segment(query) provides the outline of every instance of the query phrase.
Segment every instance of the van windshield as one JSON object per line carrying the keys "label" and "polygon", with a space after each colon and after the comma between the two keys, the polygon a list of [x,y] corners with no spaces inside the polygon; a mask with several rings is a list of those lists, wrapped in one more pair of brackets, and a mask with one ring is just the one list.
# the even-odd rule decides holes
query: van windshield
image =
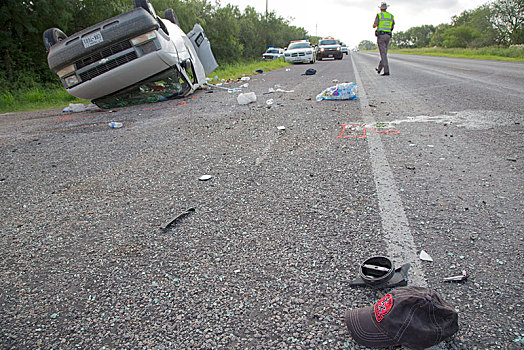
{"label": "van windshield", "polygon": [[101,108],[114,108],[141,104],[165,101],[172,98],[183,97],[191,87],[183,76],[176,68],[171,68],[129,87],[125,88],[110,95],[94,100],[94,103]]}
{"label": "van windshield", "polygon": [[337,41],[333,39],[329,39],[325,40],[321,40],[319,43],[319,45],[336,45],[337,43]]}
{"label": "van windshield", "polygon": [[301,42],[297,43],[291,43],[288,48],[288,50],[294,49],[305,48],[309,48],[312,46],[309,43],[305,42]]}

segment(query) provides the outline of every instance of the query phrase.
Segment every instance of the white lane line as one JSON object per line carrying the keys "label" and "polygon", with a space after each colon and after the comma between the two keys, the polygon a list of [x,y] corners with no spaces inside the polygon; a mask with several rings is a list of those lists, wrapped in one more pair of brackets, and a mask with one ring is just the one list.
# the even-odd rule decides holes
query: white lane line
{"label": "white lane line", "polygon": [[[367,138],[374,179],[376,185],[380,215],[382,222],[382,228],[384,233],[387,246],[387,251],[383,252],[376,252],[389,257],[397,267],[405,263],[411,263],[409,284],[427,288],[427,283],[417,253],[417,251],[406,214],[394,180],[393,174],[387,160],[382,142],[379,134],[372,132],[367,134]],[[352,63],[358,90],[358,97],[360,104],[364,123],[367,125],[375,125],[376,123],[372,114],[362,81],[356,67],[354,58],[352,56]]]}

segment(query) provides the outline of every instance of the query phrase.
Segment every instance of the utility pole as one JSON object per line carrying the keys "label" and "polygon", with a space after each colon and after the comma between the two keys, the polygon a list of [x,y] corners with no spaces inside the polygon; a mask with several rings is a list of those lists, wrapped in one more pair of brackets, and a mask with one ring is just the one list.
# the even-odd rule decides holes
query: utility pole
{"label": "utility pole", "polygon": [[266,23],[268,19],[268,0],[266,0]]}

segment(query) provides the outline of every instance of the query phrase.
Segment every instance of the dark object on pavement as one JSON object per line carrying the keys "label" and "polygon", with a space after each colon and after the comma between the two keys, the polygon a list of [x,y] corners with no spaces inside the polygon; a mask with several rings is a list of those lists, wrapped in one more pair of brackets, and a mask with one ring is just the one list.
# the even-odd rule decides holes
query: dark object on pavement
{"label": "dark object on pavement", "polygon": [[437,292],[426,288],[411,286],[396,289],[387,294],[372,306],[346,311],[345,316],[346,325],[354,340],[359,344],[372,347],[384,347],[402,345],[414,349],[424,349],[438,344],[458,331],[458,315],[454,308],[442,299]]}
{"label": "dark object on pavement", "polygon": [[446,282],[458,282],[467,280],[467,272],[464,270],[463,270],[461,275],[453,276],[444,278],[443,281]]}
{"label": "dark object on pavement", "polygon": [[163,232],[167,232],[168,229],[172,227],[175,223],[183,217],[191,213],[195,212],[195,208],[191,208],[193,207],[189,208],[183,212],[179,214],[175,217],[166,223],[162,229]]}
{"label": "dark object on pavement", "polygon": [[382,76],[388,76],[391,74],[387,73],[383,73],[383,74],[380,75]]}
{"label": "dark object on pavement", "polygon": [[302,75],[312,75],[316,74],[316,70],[311,68],[307,69],[305,73]]}
{"label": "dark object on pavement", "polygon": [[258,69],[254,71],[259,74],[261,74],[265,72],[261,69]]}
{"label": "dark object on pavement", "polygon": [[405,264],[396,269],[391,261],[387,257],[376,256],[378,257],[373,257],[366,260],[362,263],[359,269],[359,277],[349,284],[351,287],[356,286],[369,286],[375,288],[392,288],[407,285],[409,267],[410,269],[410,264]]}

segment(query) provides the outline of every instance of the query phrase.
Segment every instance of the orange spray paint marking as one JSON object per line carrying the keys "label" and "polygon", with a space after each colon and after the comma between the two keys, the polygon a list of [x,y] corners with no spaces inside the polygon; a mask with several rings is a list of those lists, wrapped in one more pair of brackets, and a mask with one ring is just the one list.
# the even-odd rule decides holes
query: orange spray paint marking
{"label": "orange spray paint marking", "polygon": [[94,115],[83,116],[79,117],[74,117],[70,115],[63,117],[56,120],[57,121],[75,120],[77,120],[89,118],[94,117]]}
{"label": "orange spray paint marking", "polygon": [[157,110],[171,108],[175,108],[188,105],[186,101],[182,101],[182,102],[176,105],[168,106],[164,107],[148,108],[142,109],[145,111]]}
{"label": "orange spray paint marking", "polygon": [[[374,129],[369,127],[364,124],[343,124],[343,128],[341,134],[335,137],[338,138],[366,138],[367,134],[367,129],[369,129],[374,132],[379,134],[388,135],[393,135],[398,134],[401,132],[399,130],[395,129],[388,129],[383,131]],[[352,136],[344,136],[345,131],[347,126],[364,126],[363,134],[362,135]]]}

